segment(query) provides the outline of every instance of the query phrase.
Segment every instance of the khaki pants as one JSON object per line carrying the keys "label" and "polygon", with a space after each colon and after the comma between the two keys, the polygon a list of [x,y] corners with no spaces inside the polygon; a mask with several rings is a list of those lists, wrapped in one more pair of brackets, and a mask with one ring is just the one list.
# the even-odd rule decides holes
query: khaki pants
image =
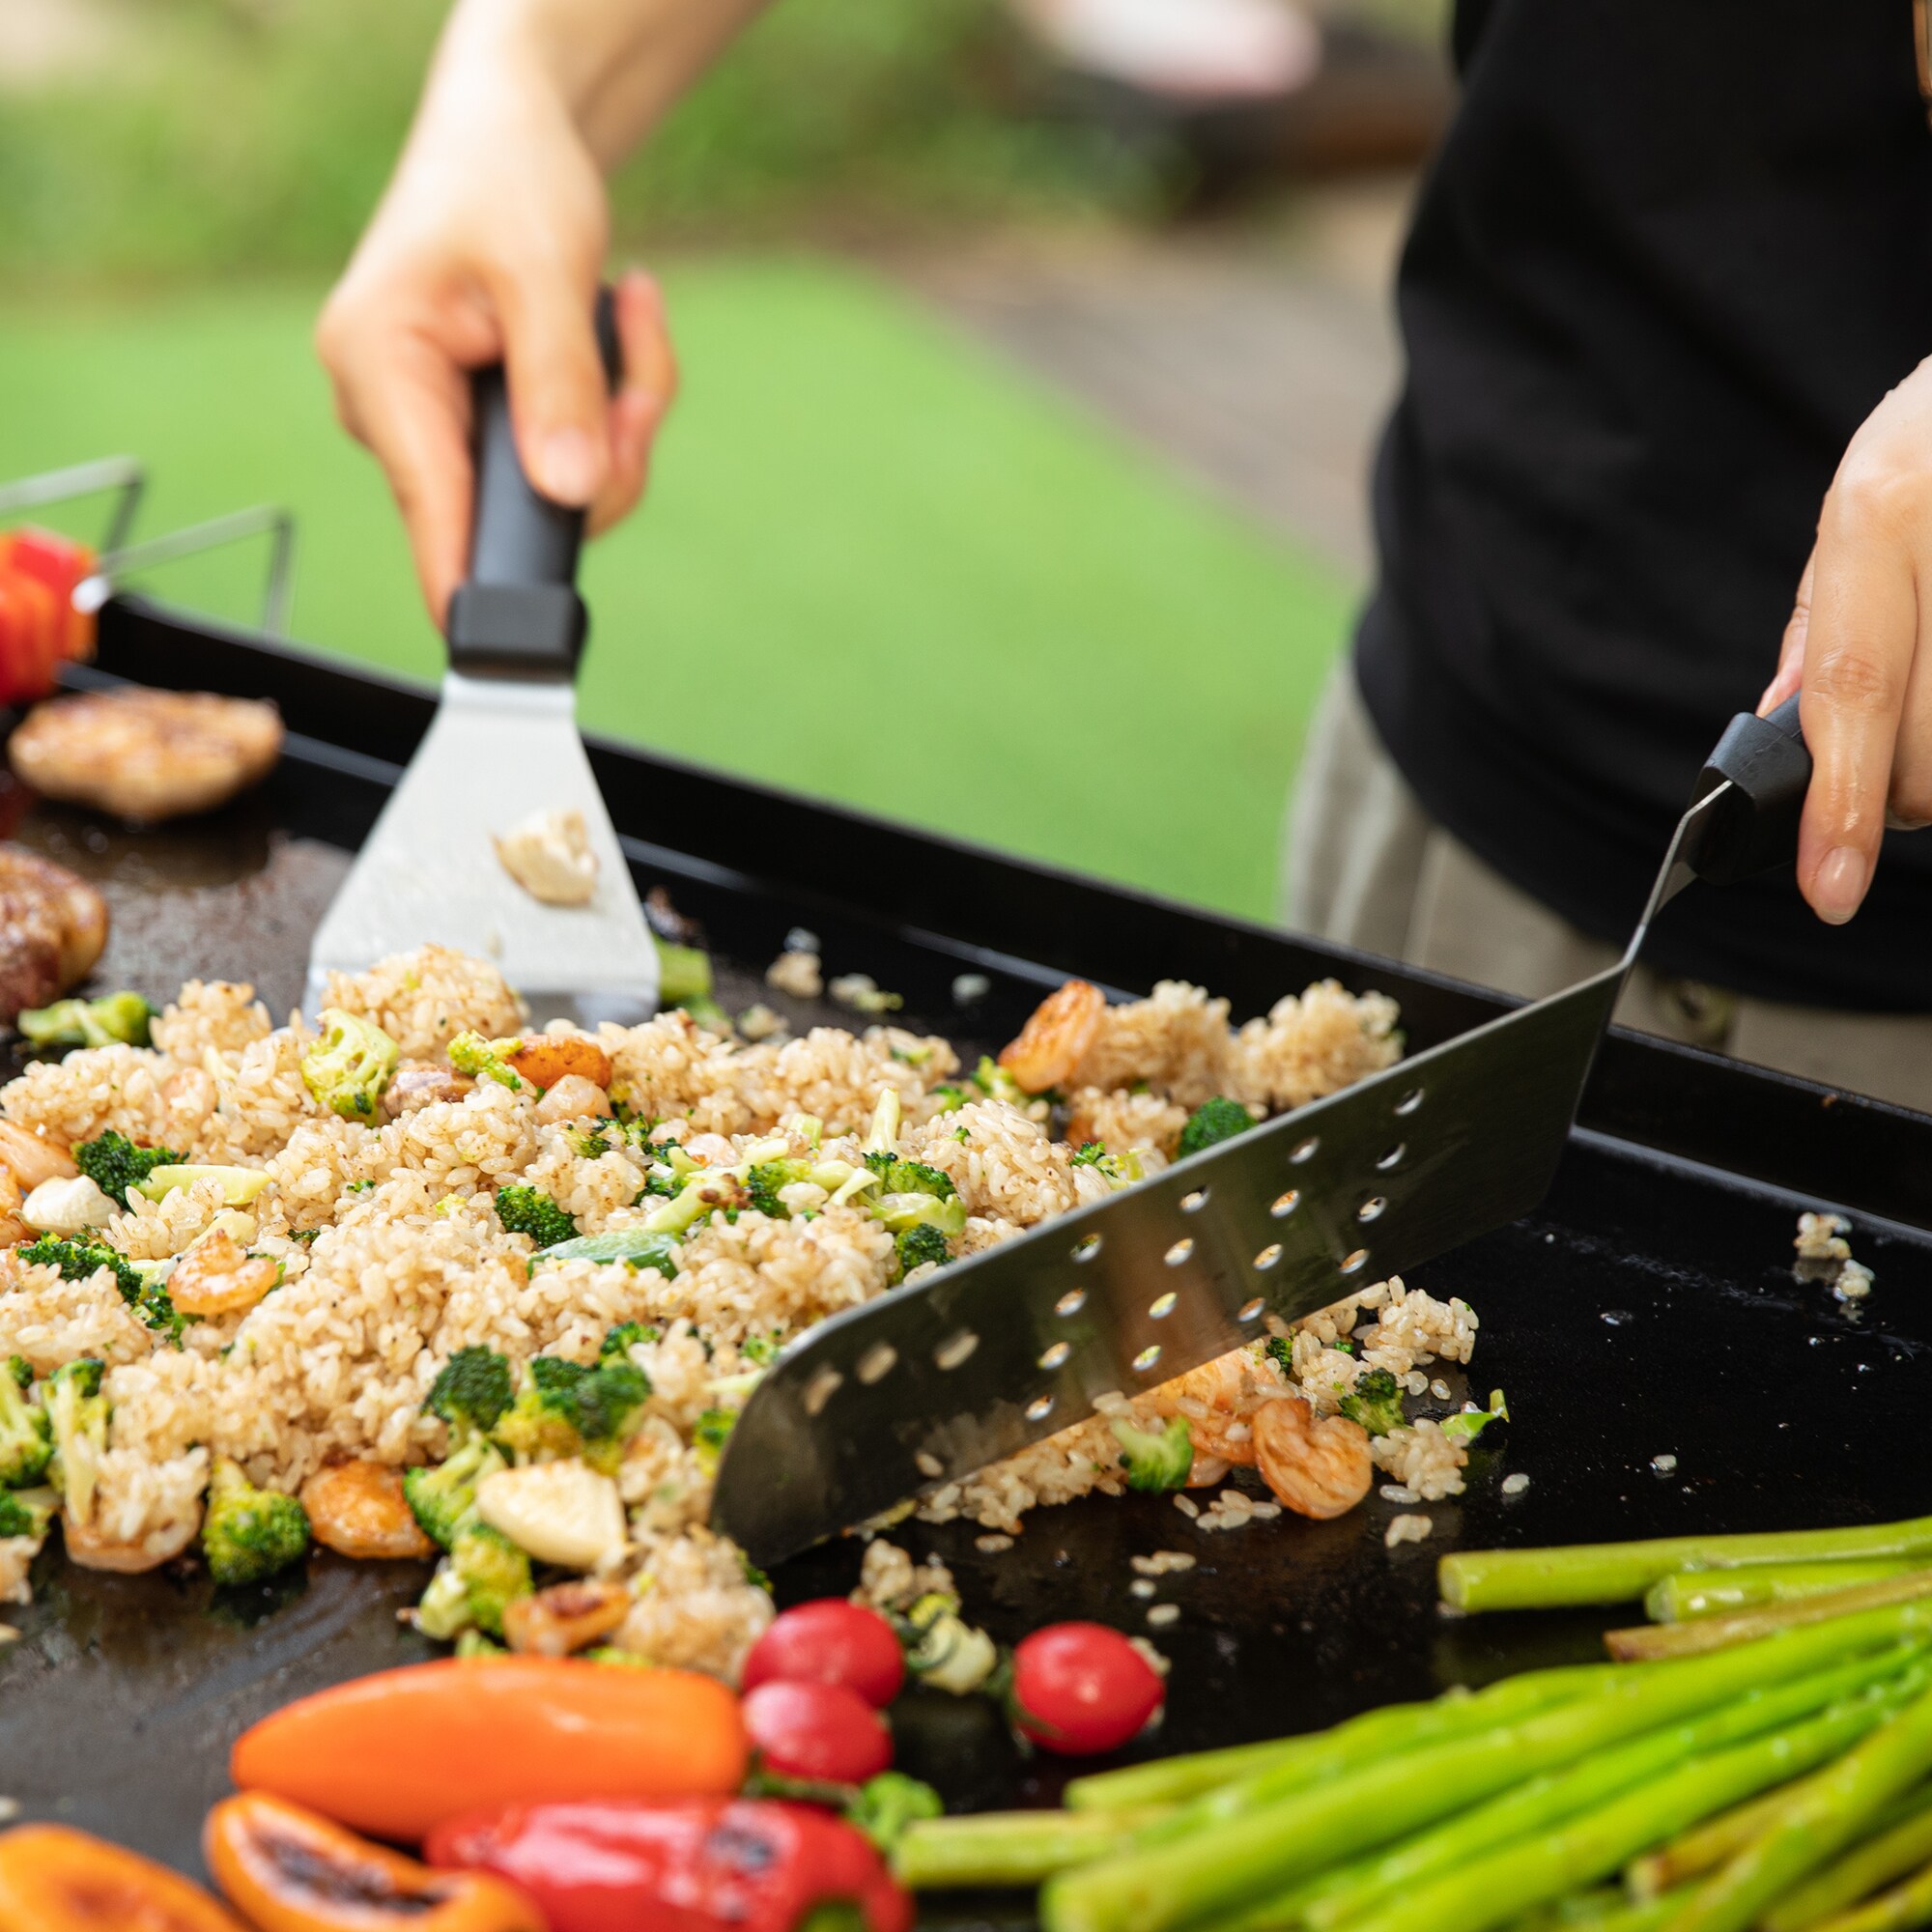
{"label": "khaki pants", "polygon": [[[1286,923],[1293,928],[1465,980],[1531,998],[1558,991],[1615,962],[1620,950],[1580,932],[1504,879],[1429,816],[1382,747],[1358,695],[1351,666],[1345,661],[1331,678],[1313,724],[1293,804],[1286,846]],[[1670,979],[1638,964],[1619,1007],[1616,1019],[1626,1026],[1921,1110],[1932,1111],[1932,1016],[1851,1013],[1762,1001],[1693,981]]]}

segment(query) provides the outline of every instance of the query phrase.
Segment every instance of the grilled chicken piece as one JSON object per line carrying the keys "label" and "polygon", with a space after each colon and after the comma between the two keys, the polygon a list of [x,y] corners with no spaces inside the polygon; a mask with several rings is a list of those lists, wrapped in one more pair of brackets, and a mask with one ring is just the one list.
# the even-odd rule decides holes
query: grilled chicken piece
{"label": "grilled chicken piece", "polygon": [[8,744],[12,768],[28,786],[49,797],[89,805],[130,820],[150,823],[212,810],[267,775],[278,759],[284,733],[279,713],[270,702],[132,687],[52,699],[34,708]]}
{"label": "grilled chicken piece", "polygon": [[11,1024],[22,1009],[43,1006],[85,978],[105,947],[108,925],[107,902],[94,887],[64,867],[17,847],[0,845],[0,1022]]}

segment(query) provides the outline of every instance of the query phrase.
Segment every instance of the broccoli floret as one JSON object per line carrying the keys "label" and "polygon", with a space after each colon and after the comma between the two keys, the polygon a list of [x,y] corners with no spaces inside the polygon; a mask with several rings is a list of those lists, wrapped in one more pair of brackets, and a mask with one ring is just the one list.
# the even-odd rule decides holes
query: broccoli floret
{"label": "broccoli floret", "polygon": [[1138,1151],[1129,1149],[1124,1154],[1111,1154],[1102,1141],[1084,1143],[1071,1158],[1070,1165],[1074,1167],[1091,1167],[1116,1188],[1124,1187],[1145,1178],[1145,1172]]}
{"label": "broccoli floret", "polygon": [[322,1012],[323,1036],[303,1056],[299,1066],[305,1087],[318,1103],[345,1119],[368,1122],[376,1116],[378,1104],[398,1068],[400,1056],[397,1042],[369,1020],[336,1008]]}
{"label": "broccoli floret", "polygon": [[860,1787],[844,1809],[846,1819],[868,1836],[881,1853],[890,1858],[908,1826],[917,1820],[942,1817],[945,1808],[939,1793],[931,1786],[901,1772],[888,1771],[876,1775]]}
{"label": "broccoli floret", "polygon": [[630,1349],[639,1345],[660,1340],[661,1330],[655,1326],[631,1321],[614,1325],[608,1331],[599,1349],[599,1363],[628,1360]]}
{"label": "broccoli floret", "polygon": [[254,1487],[238,1464],[226,1458],[216,1458],[201,1532],[202,1548],[214,1582],[225,1586],[255,1583],[299,1561],[307,1551],[311,1532],[305,1510],[296,1496]]}
{"label": "broccoli floret", "polygon": [[422,1404],[423,1409],[452,1425],[460,1425],[487,1435],[513,1400],[514,1388],[509,1363],[504,1356],[485,1347],[471,1346],[455,1351],[434,1380]]}
{"label": "broccoli floret", "polygon": [[682,1007],[690,1010],[694,1000],[714,1006],[715,983],[711,958],[701,949],[668,943],[654,936],[660,974],[659,1005],[667,1009]]}
{"label": "broccoli floret", "polygon": [[473,1078],[488,1078],[515,1092],[538,1091],[506,1064],[522,1049],[523,1041],[519,1036],[490,1041],[471,1030],[457,1035],[449,1043],[446,1056],[455,1069]]}
{"label": "broccoli floret", "polygon": [[1189,1425],[1186,1417],[1175,1416],[1158,1433],[1143,1430],[1120,1416],[1112,1416],[1109,1424],[1121,1446],[1129,1488],[1145,1492],[1178,1491],[1185,1485],[1192,1465],[1193,1454]]}
{"label": "broccoli floret", "polygon": [[532,1594],[533,1582],[528,1555],[509,1538],[489,1524],[477,1521],[465,1526],[458,1534],[448,1557],[465,1584],[472,1624],[490,1635],[501,1635],[503,1610],[511,1601]]}
{"label": "broccoli floret", "polygon": [[810,1178],[810,1164],[802,1160],[782,1159],[751,1165],[744,1176],[748,1208],[775,1218],[788,1218],[789,1211],[779,1197],[781,1189]]}
{"label": "broccoli floret", "polygon": [[153,1010],[145,997],[128,990],[91,1000],[73,998],[57,1001],[44,1008],[21,1010],[14,1023],[19,1033],[35,1047],[73,1046],[99,1047],[117,1043],[148,1047]]}
{"label": "broccoli floret", "polygon": [[608,1132],[612,1123],[601,1122],[592,1126],[568,1129],[566,1139],[578,1158],[595,1159],[611,1151]]}
{"label": "broccoli floret", "polygon": [[942,1201],[955,1198],[956,1190],[952,1181],[942,1170],[888,1152],[872,1151],[864,1155],[865,1164],[879,1179],[882,1193],[923,1193]]}
{"label": "broccoli floret", "polygon": [[62,1492],[63,1506],[70,1520],[86,1526],[90,1521],[100,1459],[105,1451],[109,1406],[100,1389],[105,1366],[96,1358],[80,1358],[62,1365],[43,1386],[43,1401],[53,1441],[53,1457],[47,1472],[50,1481]]}
{"label": "broccoli floret", "polygon": [[708,1466],[715,1467],[737,1421],[737,1411],[711,1406],[701,1412],[694,1425],[693,1444],[699,1457]]}
{"label": "broccoli floret", "polygon": [[44,1534],[58,1500],[51,1490],[43,1489],[17,1491],[0,1489],[0,1539],[19,1537],[40,1538]]}
{"label": "broccoli floret", "polygon": [[541,1250],[570,1240],[578,1235],[577,1223],[546,1193],[526,1184],[515,1183],[500,1187],[496,1194],[496,1212],[505,1231],[528,1235]]}
{"label": "broccoli floret", "polygon": [[930,1096],[940,1102],[940,1112],[956,1111],[965,1104],[966,1096],[959,1088],[949,1083],[939,1083],[930,1090]]}
{"label": "broccoli floret", "polygon": [[138,1188],[157,1167],[180,1164],[186,1158],[182,1152],[162,1147],[141,1148],[120,1133],[109,1128],[95,1140],[73,1146],[72,1157],[78,1169],[123,1208],[127,1208],[128,1190]]}
{"label": "broccoli floret", "polygon": [[[456,1639],[454,1654],[459,1659],[482,1658],[503,1655],[506,1647],[472,1626],[462,1630]],[[418,1614],[418,1626],[422,1628],[420,1608]]]}
{"label": "broccoli floret", "polygon": [[475,1629],[496,1637],[501,1634],[503,1610],[510,1602],[532,1593],[533,1581],[528,1557],[515,1543],[492,1526],[472,1520],[459,1529],[447,1554],[441,1561],[415,1611],[417,1627],[426,1634],[444,1641]]}
{"label": "broccoli floret", "polygon": [[21,1357],[13,1356],[0,1374],[0,1489],[21,1489],[41,1482],[52,1455],[51,1425],[44,1410],[30,1404],[27,1398],[32,1379],[30,1367]]}
{"label": "broccoli floret", "polygon": [[1001,1100],[1023,1109],[1036,1097],[1022,1088],[1012,1074],[988,1056],[982,1056],[970,1079],[972,1084],[990,1099]]}
{"label": "broccoli floret", "polygon": [[1179,1157],[1186,1157],[1249,1131],[1256,1123],[1254,1117],[1245,1106],[1237,1101],[1217,1095],[1204,1102],[1191,1116],[1182,1130],[1179,1145]]}
{"label": "broccoli floret", "polygon": [[776,1359],[783,1345],[781,1336],[777,1330],[769,1335],[750,1335],[740,1344],[740,1353],[744,1359],[760,1368],[768,1366]]}
{"label": "broccoli floret", "polygon": [[930,1264],[943,1265],[952,1258],[948,1237],[936,1227],[922,1222],[895,1236],[895,1246],[901,1273],[906,1275],[919,1266]]}
{"label": "broccoli floret", "polygon": [[590,1369],[559,1357],[540,1355],[531,1359],[518,1399],[499,1423],[496,1435],[504,1445],[526,1460],[547,1460],[576,1455],[606,1473],[614,1473],[637,1415],[652,1392],[648,1377],[627,1359],[612,1358]]}
{"label": "broccoli floret", "polygon": [[404,1470],[403,1485],[406,1500],[423,1531],[445,1549],[451,1547],[457,1534],[473,1516],[476,1488],[489,1475],[508,1466],[504,1457],[485,1435],[469,1432],[441,1463],[434,1466],[412,1466]]}
{"label": "broccoli floret", "polygon": [[1294,1382],[1292,1343],[1282,1336],[1271,1336],[1264,1345],[1265,1355],[1272,1360],[1283,1378],[1291,1382]]}
{"label": "broccoli floret", "polygon": [[23,1263],[52,1265],[68,1280],[86,1281],[104,1267],[113,1273],[125,1301],[131,1305],[139,1302],[146,1285],[137,1269],[120,1253],[104,1242],[45,1234],[15,1251]]}
{"label": "broccoli floret", "polygon": [[1370,1368],[1358,1376],[1353,1387],[1340,1402],[1342,1415],[1358,1423],[1373,1435],[1386,1435],[1405,1424],[1401,1385],[1389,1371]]}

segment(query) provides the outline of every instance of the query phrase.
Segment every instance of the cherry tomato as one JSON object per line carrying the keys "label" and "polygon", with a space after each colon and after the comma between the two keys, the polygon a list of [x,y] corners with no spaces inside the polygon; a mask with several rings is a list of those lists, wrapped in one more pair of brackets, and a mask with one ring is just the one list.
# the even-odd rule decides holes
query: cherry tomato
{"label": "cherry tomato", "polygon": [[752,1690],[743,1698],[742,1715],[746,1729],[766,1769],[781,1776],[815,1781],[859,1784],[889,1767],[893,1756],[891,1734],[882,1718],[856,1691],[843,1685],[769,1681]]}
{"label": "cherry tomato", "polygon": [[1071,1622],[1043,1628],[1021,1640],[1013,1654],[1012,1700],[1018,1728],[1042,1747],[1064,1755],[1086,1755],[1111,1750],[1137,1735],[1161,1703],[1165,1691],[1160,1676],[1123,1635],[1108,1627],[1087,1622]]}
{"label": "cherry tomato", "polygon": [[837,1684],[849,1688],[876,1709],[890,1705],[903,1684],[905,1669],[902,1648],[891,1625],[877,1611],[842,1599],[814,1600],[781,1612],[752,1646],[741,1683],[747,1692],[769,1681]]}

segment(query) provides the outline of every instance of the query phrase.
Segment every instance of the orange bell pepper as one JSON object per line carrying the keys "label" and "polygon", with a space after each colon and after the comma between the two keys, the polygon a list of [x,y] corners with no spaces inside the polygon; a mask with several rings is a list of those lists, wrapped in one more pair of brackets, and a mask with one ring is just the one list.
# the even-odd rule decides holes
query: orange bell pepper
{"label": "orange bell pepper", "polygon": [[185,1878],[122,1847],[68,1827],[35,1824],[0,1833],[0,1927],[30,1932],[248,1932],[246,1927],[208,1892]]}
{"label": "orange bell pepper", "polygon": [[379,1837],[414,1842],[444,1818],[512,1803],[568,1799],[724,1795],[742,1784],[750,1753],[734,1694],[715,1679],[674,1669],[629,1670],[568,1659],[510,1656],[412,1664],[345,1683],[288,1705],[242,1733],[233,1748],[230,1771],[237,1787],[268,1791]]}
{"label": "orange bell pepper", "polygon": [[545,1918],[529,1899],[510,1885],[479,1873],[438,1872],[393,1850],[374,1845],[309,1811],[260,1791],[224,1800],[212,1810],[204,1827],[204,1857],[225,1897],[261,1932],[545,1932]]}

